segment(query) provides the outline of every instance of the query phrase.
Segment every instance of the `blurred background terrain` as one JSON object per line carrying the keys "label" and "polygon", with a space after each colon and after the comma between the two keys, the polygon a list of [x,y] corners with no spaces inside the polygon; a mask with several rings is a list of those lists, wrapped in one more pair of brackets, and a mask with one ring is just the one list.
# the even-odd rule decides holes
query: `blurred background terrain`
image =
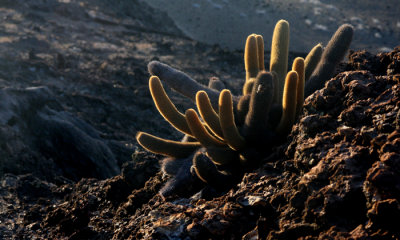
{"label": "blurred background terrain", "polygon": [[354,41],[351,47],[358,50],[363,49],[375,52],[390,50],[400,42],[400,5],[398,0],[385,0],[381,1],[365,0],[348,1],[344,0],[331,1],[325,0],[255,0],[251,1],[243,0],[195,0],[177,1],[147,0],[149,4],[167,13],[179,28],[187,35],[199,41],[216,44],[233,49],[242,49],[247,36],[252,33],[257,33],[263,35],[266,42],[266,50],[270,45],[270,39],[275,23],[281,19],[289,20],[291,30],[290,51],[307,52],[318,42],[326,43],[332,34],[341,24],[348,23],[355,27]]}

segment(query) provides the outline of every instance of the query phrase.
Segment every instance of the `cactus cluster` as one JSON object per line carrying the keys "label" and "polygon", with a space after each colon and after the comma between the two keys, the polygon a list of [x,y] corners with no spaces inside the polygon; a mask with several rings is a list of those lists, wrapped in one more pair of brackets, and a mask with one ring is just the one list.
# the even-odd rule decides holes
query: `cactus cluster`
{"label": "cactus cluster", "polygon": [[[264,60],[264,41],[261,35],[252,34],[247,38],[244,57],[246,80],[243,86],[243,96],[233,96],[230,92],[218,78],[211,78],[208,87],[200,84],[181,71],[172,68],[165,64],[155,61],[149,63],[148,69],[151,74],[149,85],[151,94],[157,108],[164,118],[174,127],[185,134],[183,141],[173,141],[160,138],[140,131],[136,137],[139,144],[151,152],[167,156],[162,162],[162,169],[166,174],[174,176],[160,192],[164,196],[181,193],[203,183],[216,189],[223,189],[232,185],[246,170],[255,166],[270,152],[273,146],[285,139],[296,119],[300,115],[306,91],[306,96],[323,86],[324,82],[330,78],[337,64],[341,61],[351,42],[353,30],[350,25],[344,25],[339,28],[330,41],[324,52],[321,44],[317,44],[310,52],[305,59],[299,57],[295,59],[292,65],[292,69],[288,72],[289,35],[289,25],[287,21],[281,19],[276,25],[272,38],[270,64],[269,72],[265,71]],[[166,93],[160,79],[178,92],[189,98],[196,103],[198,113],[193,109],[188,109],[184,114],[179,112]]]}

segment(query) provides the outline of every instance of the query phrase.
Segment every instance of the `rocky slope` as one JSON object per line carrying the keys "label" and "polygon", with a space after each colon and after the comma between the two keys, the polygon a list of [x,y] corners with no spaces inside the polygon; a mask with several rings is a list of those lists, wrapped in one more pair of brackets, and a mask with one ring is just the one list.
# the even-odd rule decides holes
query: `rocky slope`
{"label": "rocky slope", "polygon": [[[135,145],[135,132],[142,130],[165,138],[176,139],[180,137],[159,115],[154,107],[148,91],[146,65],[151,59],[157,59],[185,71],[202,83],[212,76],[219,76],[230,88],[239,90],[244,78],[242,52],[232,52],[187,39],[167,16],[154,10],[141,1],[64,1],[4,1],[0,3],[2,22],[0,26],[0,223],[1,239],[245,239],[338,239],[342,238],[365,239],[400,239],[400,234],[395,221],[400,215],[400,47],[389,53],[373,54],[364,51],[351,53],[348,63],[341,65],[337,75],[327,83],[324,88],[307,98],[302,116],[285,143],[275,148],[274,154],[265,159],[258,169],[246,174],[239,184],[226,192],[205,193],[188,198],[174,197],[165,200],[157,193],[166,181],[159,171],[159,157],[143,151]],[[168,90],[174,102],[183,110],[193,105],[180,96]]]}
{"label": "rocky slope", "polygon": [[165,181],[158,171],[158,159],[148,153],[138,151],[133,156],[133,160],[124,165],[122,174],[105,180],[83,179],[74,184],[53,184],[30,175],[4,175],[1,184],[3,231],[7,237],[28,238],[34,236],[41,238],[95,239],[300,239],[395,239],[400,237],[397,222],[392,220],[400,217],[400,60],[400,47],[391,53],[374,55],[364,52],[355,52],[351,54],[349,63],[342,66],[346,70],[327,82],[326,86],[307,98],[302,118],[294,127],[286,143],[275,148],[275,154],[264,160],[260,168],[245,175],[240,183],[229,191],[210,198],[206,194],[185,198],[164,199],[157,193]]}

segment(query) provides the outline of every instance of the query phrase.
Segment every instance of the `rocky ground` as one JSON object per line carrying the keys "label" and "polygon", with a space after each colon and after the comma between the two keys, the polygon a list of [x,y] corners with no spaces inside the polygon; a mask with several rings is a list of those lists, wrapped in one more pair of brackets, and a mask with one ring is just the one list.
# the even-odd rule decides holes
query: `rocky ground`
{"label": "rocky ground", "polygon": [[[182,137],[165,122],[155,109],[148,90],[146,63],[155,59],[169,64],[186,72],[203,84],[212,76],[219,76],[230,88],[238,91],[244,80],[242,51],[233,52],[187,39],[166,15],[151,8],[142,1],[44,1],[0,1],[0,8],[0,144],[0,239],[299,239],[400,239],[400,232],[396,220],[400,215],[400,48],[388,53],[351,52],[347,63],[341,65],[337,76],[330,80],[322,90],[316,92],[306,100],[303,114],[284,144],[275,148],[274,154],[265,159],[260,167],[249,173],[234,187],[213,197],[195,196],[188,198],[163,199],[157,192],[167,180],[159,171],[159,157],[144,151],[137,146],[134,137],[139,129],[171,140]],[[167,89],[168,93],[181,110],[193,105],[177,94]]]}

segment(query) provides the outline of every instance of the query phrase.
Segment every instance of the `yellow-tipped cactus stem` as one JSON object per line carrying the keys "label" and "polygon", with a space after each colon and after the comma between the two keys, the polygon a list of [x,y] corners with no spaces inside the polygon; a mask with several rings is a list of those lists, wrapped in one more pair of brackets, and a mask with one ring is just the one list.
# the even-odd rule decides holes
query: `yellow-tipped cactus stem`
{"label": "yellow-tipped cactus stem", "polygon": [[210,158],[214,164],[219,165],[225,165],[235,161],[237,159],[238,155],[234,150],[227,146],[223,147],[218,147],[208,146],[210,147],[206,147],[206,150],[207,154]]}
{"label": "yellow-tipped cactus stem", "polygon": [[219,102],[219,113],[220,123],[225,141],[231,148],[237,151],[241,150],[245,145],[245,140],[240,134],[237,128],[234,120],[233,109],[232,96],[229,90],[225,89],[220,93]]}
{"label": "yellow-tipped cactus stem", "polygon": [[152,76],[149,80],[149,86],[152,97],[158,110],[165,119],[174,127],[178,130],[188,135],[192,135],[189,127],[186,121],[185,115],[179,112],[166,93],[161,83],[160,79],[156,76]]}
{"label": "yellow-tipped cactus stem", "polygon": [[327,45],[322,54],[319,62],[306,84],[304,92],[307,97],[317,90],[322,88],[326,82],[331,78],[334,73],[336,67],[345,56],[350,46],[353,36],[354,28],[348,24],[344,24],[339,27],[330,40]]}
{"label": "yellow-tipped cactus stem", "polygon": [[265,70],[264,59],[264,41],[262,36],[260,35],[256,35],[257,46],[257,50],[258,54],[257,53],[258,61],[258,67],[259,71],[263,71]]}
{"label": "yellow-tipped cactus stem", "polygon": [[157,76],[170,87],[179,93],[187,97],[193,101],[195,101],[195,97],[197,92],[202,90],[206,91],[214,108],[218,108],[219,91],[216,90],[203,85],[199,83],[186,74],[165,64],[161,63],[157,61],[151,61],[148,65],[148,70],[151,75]]}
{"label": "yellow-tipped cactus stem", "polygon": [[[282,93],[288,66],[289,41],[289,23],[284,20],[280,20],[276,25],[274,30],[273,35],[271,46],[270,70],[276,72],[278,79],[278,87],[279,93]],[[281,103],[282,99],[281,94],[276,100]]]}
{"label": "yellow-tipped cactus stem", "polygon": [[237,154],[230,148],[224,143],[220,141],[210,134],[200,121],[200,120],[196,112],[192,109],[188,109],[186,112],[186,116],[188,124],[197,140],[207,149],[207,153],[211,158],[214,163],[218,165],[227,164],[233,159],[234,159]]}
{"label": "yellow-tipped cactus stem", "polygon": [[279,104],[281,100],[277,100],[282,97],[280,96],[282,95],[279,91],[279,81],[277,73],[273,71],[270,72],[273,78],[274,89],[273,96],[273,103],[278,104]]}
{"label": "yellow-tipped cactus stem", "polygon": [[227,145],[224,143],[220,141],[210,134],[201,122],[195,110],[193,109],[188,109],[185,114],[188,125],[193,135],[202,145],[206,147],[211,146],[223,147]]}
{"label": "yellow-tipped cactus stem", "polygon": [[244,58],[246,74],[246,81],[247,81],[251,78],[255,78],[257,75],[259,70],[258,53],[258,49],[256,35],[254,34],[250,34],[252,35],[249,35],[246,41]]}
{"label": "yellow-tipped cactus stem", "polygon": [[253,90],[253,86],[255,79],[256,78],[250,78],[250,79],[246,81],[243,87],[243,95],[246,95],[251,94],[252,88]]}
{"label": "yellow-tipped cactus stem", "polygon": [[250,34],[247,39],[245,49],[245,61],[246,79],[245,83],[243,87],[243,95],[250,94],[253,87],[254,81],[257,76],[259,72],[265,70],[264,61],[264,41],[262,36],[255,34]]}
{"label": "yellow-tipped cactus stem", "polygon": [[249,94],[244,96],[243,96],[240,98],[236,107],[236,115],[237,119],[236,120],[239,124],[240,125],[244,123],[244,121],[249,109],[249,104],[251,95]]}
{"label": "yellow-tipped cactus stem", "polygon": [[220,172],[213,163],[206,155],[206,154],[202,152],[197,152],[193,159],[193,166],[197,176],[204,182],[215,186],[216,185],[220,185],[226,184],[227,176]]}
{"label": "yellow-tipped cactus stem", "polygon": [[293,63],[292,70],[297,72],[298,76],[297,86],[296,111],[296,118],[299,116],[303,106],[304,100],[304,94],[305,74],[305,62],[303,58],[299,57],[297,57],[294,61]]}
{"label": "yellow-tipped cactus stem", "polygon": [[196,104],[201,117],[212,132],[216,135],[221,138],[223,138],[223,134],[220,126],[220,122],[218,114],[216,113],[214,109],[213,109],[207,94],[205,91],[199,91],[196,95]]}
{"label": "yellow-tipped cactus stem", "polygon": [[323,50],[322,44],[317,44],[309,53],[306,57],[304,63],[305,61],[305,81],[307,81],[310,77],[318,64],[321,58],[321,57]]}
{"label": "yellow-tipped cactus stem", "polygon": [[290,71],[287,75],[283,94],[282,107],[282,116],[276,131],[283,136],[287,134],[290,130],[295,120],[296,109],[297,89],[298,74],[294,71]]}
{"label": "yellow-tipped cactus stem", "polygon": [[144,132],[138,132],[136,136],[136,140],[141,146],[149,151],[154,153],[177,158],[182,158],[190,156],[193,152],[202,145],[198,142],[182,142],[163,139]]}
{"label": "yellow-tipped cactus stem", "polygon": [[268,114],[266,114],[265,109],[270,109],[272,102],[273,94],[274,90],[273,81],[273,76],[269,73],[264,71],[259,73],[253,87],[249,104],[249,109],[245,119],[244,126],[244,132],[245,136],[250,138],[259,137],[263,132],[266,128],[266,123],[268,118]]}

